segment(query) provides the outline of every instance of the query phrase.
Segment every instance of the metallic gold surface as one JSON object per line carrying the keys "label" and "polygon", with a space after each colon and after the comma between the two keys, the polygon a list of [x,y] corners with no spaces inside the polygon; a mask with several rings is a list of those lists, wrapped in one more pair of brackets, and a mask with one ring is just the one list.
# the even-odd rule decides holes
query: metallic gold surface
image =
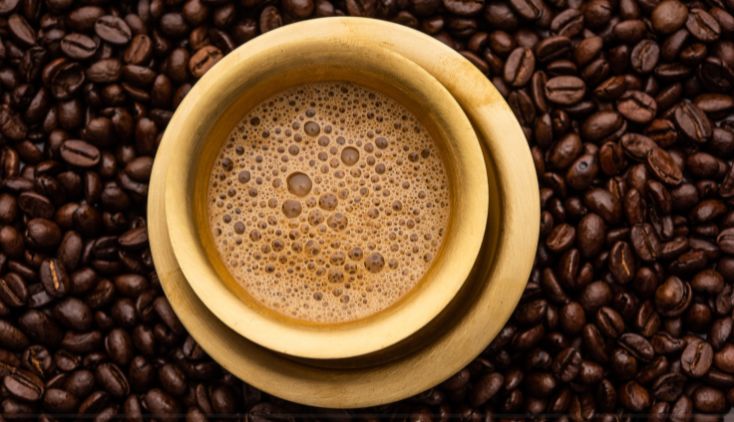
{"label": "metallic gold surface", "polygon": [[[162,144],[175,144],[177,153],[172,156],[165,182],[166,219],[175,255],[187,280],[197,295],[220,320],[246,338],[278,352],[302,358],[323,359],[351,358],[376,352],[404,340],[435,318],[453,298],[468,277],[479,252],[484,235],[488,206],[487,175],[479,141],[466,115],[443,85],[415,63],[364,38],[335,36],[324,30],[304,32],[297,36],[279,30],[259,37],[227,55],[196,84],[176,111],[163,136]],[[451,200],[450,219],[442,245],[429,269],[416,287],[394,305],[367,318],[339,324],[316,324],[289,318],[258,303],[234,279],[221,261],[210,231],[207,213],[208,178],[216,157],[234,127],[251,108],[269,97],[290,87],[318,81],[350,81],[389,95],[412,111],[436,141],[447,169]]]}
{"label": "metallic gold surface", "polygon": [[533,262],[539,227],[539,202],[537,182],[529,150],[520,128],[507,104],[482,74],[458,54],[434,39],[407,28],[384,22],[355,18],[330,18],[290,25],[280,30],[281,34],[296,37],[303,33],[326,32],[342,39],[363,38],[404,56],[426,69],[446,87],[463,108],[480,136],[486,156],[490,193],[490,207],[487,235],[472,279],[448,310],[451,314],[435,321],[443,325],[429,332],[422,331],[415,342],[421,346],[388,361],[372,366],[355,365],[354,369],[318,367],[319,362],[293,360],[259,346],[240,336],[216,318],[197,297],[184,278],[173,253],[165,220],[166,214],[163,183],[171,158],[180,152],[174,143],[162,143],[156,159],[149,197],[148,216],[151,247],[161,283],[175,311],[191,334],[209,354],[227,369],[253,386],[286,399],[316,406],[345,408],[375,405],[400,399],[420,392],[440,382],[467,364],[483,350],[508,319],[523,290]]}

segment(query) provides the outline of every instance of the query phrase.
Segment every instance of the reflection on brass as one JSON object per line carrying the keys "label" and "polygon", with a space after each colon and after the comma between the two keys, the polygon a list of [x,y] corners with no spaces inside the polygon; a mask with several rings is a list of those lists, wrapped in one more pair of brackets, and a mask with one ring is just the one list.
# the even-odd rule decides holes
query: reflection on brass
{"label": "reflection on brass", "polygon": [[[181,215],[178,221],[192,221],[187,225],[171,225],[172,198],[192,198],[196,194],[195,183],[185,177],[174,180],[173,162],[187,162],[180,156],[203,156],[202,151],[181,146],[181,136],[169,137],[167,132],[158,152],[151,181],[148,209],[149,235],[154,259],[161,283],[174,309],[190,333],[208,353],[228,370],[257,388],[286,399],[316,406],[345,408],[375,405],[401,399],[420,392],[442,381],[466,365],[482,351],[506,322],[522,293],[533,262],[539,227],[539,194],[530,153],[521,130],[510,109],[485,76],[458,54],[434,39],[407,28],[384,22],[355,18],[327,18],[290,25],[257,38],[228,56],[217,65],[223,68],[265,53],[275,45],[286,46],[299,37],[332,39],[335,44],[348,44],[353,51],[379,51],[401,56],[423,68],[445,86],[466,113],[481,143],[486,164],[472,168],[488,179],[489,211],[486,215],[487,230],[482,223],[475,228],[484,234],[478,260],[473,253],[465,259],[473,269],[468,281],[458,283],[459,293],[445,296],[451,303],[433,310],[443,312],[414,335],[371,354],[347,359],[296,359],[265,348],[242,336],[215,315],[234,308],[205,305],[197,288],[199,279],[185,278],[180,264],[190,265],[192,255],[199,253],[194,245],[180,242],[193,241],[198,235],[192,210],[188,220]],[[192,90],[177,112],[187,115],[206,99],[216,82],[208,73]],[[186,136],[204,136],[221,123],[213,120]],[[336,328],[291,326],[296,332],[336,332]],[[227,90],[219,92],[217,101],[232,104],[236,94]],[[241,305],[247,303],[230,292],[231,300]],[[198,117],[226,115],[223,105],[218,112]],[[172,185],[185,192],[183,196],[171,193]],[[279,332],[262,332],[263,337],[283,335]],[[257,73],[260,67],[254,65],[246,71]],[[176,213],[185,212],[186,206],[176,206]],[[187,231],[190,237],[180,236],[179,231]],[[462,248],[459,255],[470,255]],[[284,345],[289,338],[278,338]]]}

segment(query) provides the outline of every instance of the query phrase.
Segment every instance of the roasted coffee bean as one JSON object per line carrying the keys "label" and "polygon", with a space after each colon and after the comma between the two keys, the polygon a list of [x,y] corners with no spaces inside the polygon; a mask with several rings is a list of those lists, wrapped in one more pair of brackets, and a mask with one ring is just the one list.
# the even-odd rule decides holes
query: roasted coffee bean
{"label": "roasted coffee bean", "polygon": [[39,276],[44,288],[48,294],[54,297],[63,297],[71,290],[71,282],[66,271],[58,260],[52,259],[54,260],[44,260],[40,267]]}
{"label": "roasted coffee bean", "polygon": [[691,34],[692,35],[699,40],[705,42],[711,42],[718,39],[721,31],[720,25],[716,19],[703,9],[697,8],[692,8],[689,13],[686,22],[686,27]]}
{"label": "roasted coffee bean", "polygon": [[42,380],[31,372],[21,370],[17,370],[3,378],[3,385],[8,392],[13,396],[23,401],[32,402],[40,400],[43,396],[44,392],[44,384]]}
{"label": "roasted coffee bean", "polygon": [[[85,81],[85,74],[80,65],[62,58],[49,63],[43,70],[42,77],[43,82],[48,88],[52,95],[58,99],[65,100],[69,99],[81,88]],[[75,103],[68,103],[66,108],[62,109],[69,116],[72,112],[71,108]],[[74,126],[70,123],[69,126]]]}
{"label": "roasted coffee bean", "polygon": [[518,47],[510,53],[504,67],[504,79],[506,82],[514,87],[522,87],[528,83],[535,69],[535,58],[533,52],[527,48]]}
{"label": "roasted coffee bean", "polygon": [[9,273],[4,277],[0,278],[0,300],[6,305],[11,308],[18,308],[24,305],[27,301],[29,294],[25,283],[20,276],[14,273]]}
{"label": "roasted coffee bean", "polygon": [[557,76],[559,77],[551,78],[545,85],[545,96],[550,102],[561,105],[572,105],[578,103],[584,96],[586,92],[586,85],[580,78],[571,76]]}
{"label": "roasted coffee bean", "polygon": [[223,55],[219,49],[213,46],[205,46],[192,55],[188,65],[190,73],[198,78],[202,76],[207,71],[223,57]]}
{"label": "roasted coffee bean", "polygon": [[651,360],[654,356],[654,350],[649,341],[639,334],[631,333],[624,333],[618,340],[619,344],[630,352],[634,356],[640,360],[647,361]]}
{"label": "roasted coffee bean", "polygon": [[688,375],[694,377],[701,377],[707,373],[711,366],[713,361],[713,350],[710,344],[703,340],[699,340],[688,344],[681,356],[681,369]]}
{"label": "roasted coffee bean", "polygon": [[630,53],[630,63],[632,67],[637,73],[644,74],[652,72],[658,63],[660,52],[660,47],[652,40],[646,39],[648,40],[643,40],[636,44]]}
{"label": "roasted coffee bean", "polygon": [[688,307],[692,299],[692,290],[689,284],[677,277],[673,276],[665,280],[657,289],[655,293],[655,303],[659,312],[663,315],[669,317],[676,317],[681,315]]}
{"label": "roasted coffee bean", "polygon": [[706,386],[699,386],[693,393],[693,398],[694,408],[699,411],[709,413],[721,413],[726,411],[727,405],[726,399],[724,393],[715,388]]}
{"label": "roasted coffee bean", "polygon": [[57,320],[68,328],[80,331],[87,331],[92,327],[93,319],[91,309],[81,300],[74,298],[66,298],[58,303],[53,309],[53,313]]}
{"label": "roasted coffee bean", "polygon": [[158,370],[158,377],[164,390],[175,396],[180,396],[186,393],[188,384],[187,386],[186,376],[180,368],[173,364],[165,364]]}
{"label": "roasted coffee bean", "polygon": [[734,254],[734,228],[728,228],[719,233],[717,237],[717,243],[723,252],[729,254]]}
{"label": "roasted coffee bean", "polygon": [[30,46],[36,43],[36,32],[34,29],[25,18],[24,16],[17,14],[13,14],[7,19],[8,28],[11,34],[17,41],[26,46]]}
{"label": "roasted coffee bean", "polygon": [[689,12],[687,6],[678,0],[665,0],[656,5],[652,12],[651,17],[651,22],[654,29],[658,32],[664,34],[668,34],[674,32],[679,29],[685,24]]}
{"label": "roasted coffee bean", "polygon": [[612,246],[612,249],[609,253],[609,270],[616,281],[621,284],[625,284],[633,279],[635,270],[635,259],[633,255],[632,249],[627,242],[619,241]]}
{"label": "roasted coffee bean", "polygon": [[654,148],[647,154],[647,165],[651,172],[662,182],[669,185],[675,186],[681,183],[683,179],[682,171],[669,153],[660,148]]}
{"label": "roasted coffee bean", "polygon": [[676,373],[669,373],[659,377],[653,384],[653,393],[656,398],[667,401],[672,401],[679,397],[682,393],[684,388],[686,379],[683,375]]}
{"label": "roasted coffee bean", "polygon": [[113,44],[127,44],[132,37],[132,31],[126,22],[120,17],[110,15],[106,15],[97,19],[94,25],[94,30],[97,35],[104,40]]}
{"label": "roasted coffee bean", "polygon": [[661,254],[661,244],[651,224],[637,224],[631,228],[630,234],[631,242],[638,257],[645,261],[653,261]]}
{"label": "roasted coffee bean", "polygon": [[43,408],[50,412],[62,414],[71,414],[77,409],[78,401],[74,395],[64,390],[56,388],[47,389],[43,398]]}
{"label": "roasted coffee bean", "polygon": [[616,108],[618,112],[631,122],[642,124],[650,123],[656,116],[657,110],[657,104],[654,99],[645,93],[640,91],[628,91],[622,94],[617,102]]}
{"label": "roasted coffee bean", "polygon": [[728,373],[734,373],[734,345],[728,344],[724,345],[722,349],[716,352],[714,356],[714,363],[717,368]]}
{"label": "roasted coffee bean", "polygon": [[674,115],[675,123],[687,138],[694,142],[702,143],[708,141],[712,135],[712,129],[711,122],[702,110],[694,104],[688,101],[684,101],[676,107]]}
{"label": "roasted coffee bean", "polygon": [[634,381],[630,381],[622,386],[619,393],[621,404],[627,409],[633,412],[640,412],[648,408],[651,403],[651,398],[649,392],[641,385]]}
{"label": "roasted coffee bean", "polygon": [[35,218],[28,221],[27,226],[27,231],[26,235],[32,245],[42,249],[47,249],[56,247],[61,241],[62,232],[58,225],[53,221],[43,218]]}
{"label": "roasted coffee bean", "polygon": [[583,123],[580,131],[583,138],[592,142],[599,142],[605,140],[612,140],[617,138],[621,134],[618,132],[623,132],[626,127],[625,122],[621,115],[613,111],[599,111],[588,117]]}
{"label": "roasted coffee bean", "polygon": [[115,397],[123,397],[129,395],[129,385],[126,377],[120,368],[115,363],[102,363],[97,368],[95,372],[95,377],[98,383],[111,395]]}
{"label": "roasted coffee bean", "polygon": [[0,318],[0,347],[14,351],[21,351],[26,348],[30,342],[24,333],[11,323]]}
{"label": "roasted coffee bean", "polygon": [[97,42],[92,38],[80,33],[70,33],[63,37],[60,42],[60,47],[63,53],[67,55],[70,58],[76,60],[83,60],[91,58],[97,52],[98,46]]}
{"label": "roasted coffee bean", "polygon": [[158,419],[167,420],[179,414],[179,406],[171,396],[159,389],[152,389],[143,396],[143,403],[152,414]]}
{"label": "roasted coffee bean", "polygon": [[89,143],[79,140],[67,140],[61,145],[60,152],[61,156],[68,164],[82,168],[87,168],[95,166],[99,163],[101,158],[99,149]]}

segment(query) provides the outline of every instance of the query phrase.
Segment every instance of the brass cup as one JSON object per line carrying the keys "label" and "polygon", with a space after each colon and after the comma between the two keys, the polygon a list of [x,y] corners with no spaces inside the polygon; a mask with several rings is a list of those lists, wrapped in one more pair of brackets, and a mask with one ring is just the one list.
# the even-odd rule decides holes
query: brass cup
{"label": "brass cup", "polygon": [[[469,277],[481,247],[488,218],[488,179],[483,153],[473,128],[460,106],[443,85],[421,67],[398,54],[361,38],[351,39],[305,32],[289,38],[263,36],[230,53],[202,78],[179,106],[165,132],[162,143],[176,143],[176,152],[171,158],[165,180],[166,224],[176,260],[195,294],[216,317],[240,335],[260,345],[282,354],[309,359],[342,359],[368,355],[385,349],[406,339],[430,322],[446,307]],[[430,269],[416,287],[391,307],[361,320],[336,324],[315,324],[293,319],[271,310],[253,299],[227,271],[213,242],[207,220],[207,191],[209,174],[217,154],[233,128],[250,109],[268,97],[290,87],[320,81],[350,81],[383,93],[398,101],[415,114],[436,140],[446,167],[450,186],[451,204],[450,219],[443,244]]]}

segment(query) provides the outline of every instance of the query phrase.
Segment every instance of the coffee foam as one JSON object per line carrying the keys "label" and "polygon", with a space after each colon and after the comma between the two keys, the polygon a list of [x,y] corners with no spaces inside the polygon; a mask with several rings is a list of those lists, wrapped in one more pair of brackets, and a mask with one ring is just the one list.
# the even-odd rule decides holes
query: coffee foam
{"label": "coffee foam", "polygon": [[273,96],[250,111],[234,129],[219,153],[210,176],[208,192],[208,217],[215,244],[222,260],[234,278],[252,297],[265,306],[290,317],[313,322],[330,323],[346,322],[366,317],[385,309],[395,303],[418,283],[429,268],[442,243],[450,212],[448,178],[436,144],[427,131],[409,111],[389,97],[354,84],[343,82],[324,82],[296,87]]}

